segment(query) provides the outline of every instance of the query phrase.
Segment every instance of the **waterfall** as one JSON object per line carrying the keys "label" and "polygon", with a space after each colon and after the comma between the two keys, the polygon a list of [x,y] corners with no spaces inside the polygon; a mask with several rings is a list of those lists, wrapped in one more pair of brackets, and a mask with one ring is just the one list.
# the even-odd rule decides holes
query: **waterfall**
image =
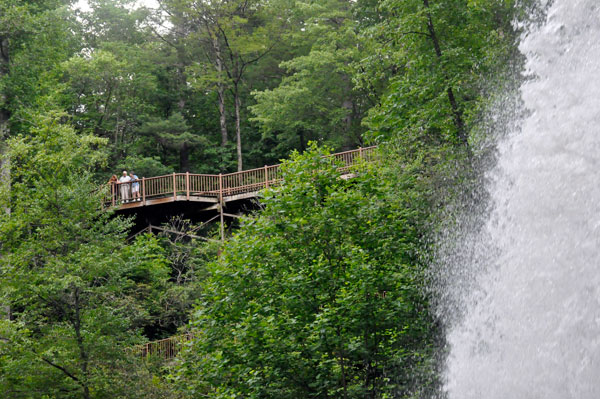
{"label": "waterfall", "polygon": [[489,209],[478,231],[465,234],[460,241],[445,244],[456,252],[442,257],[448,269],[444,298],[454,304],[446,307],[448,354],[445,370],[445,391],[450,399],[600,399],[600,3],[596,0],[555,0],[548,6],[546,20],[523,36],[520,49],[526,58],[526,74],[533,77],[522,84],[519,92],[525,117],[518,122],[519,127],[503,135],[499,142],[496,165],[488,172],[486,189],[489,194]]}

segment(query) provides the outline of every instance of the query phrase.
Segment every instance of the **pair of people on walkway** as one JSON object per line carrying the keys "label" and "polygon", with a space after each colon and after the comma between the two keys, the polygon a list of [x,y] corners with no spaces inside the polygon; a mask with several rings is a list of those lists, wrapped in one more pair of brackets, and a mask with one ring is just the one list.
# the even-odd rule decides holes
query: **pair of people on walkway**
{"label": "pair of people on walkway", "polygon": [[[124,203],[132,201],[141,201],[140,196],[140,187],[139,180],[138,176],[131,172],[123,171],[121,176],[118,180],[114,174],[109,181],[113,187],[117,187],[114,183],[119,182],[119,187],[120,195],[121,199]],[[113,191],[113,195],[117,194]]]}

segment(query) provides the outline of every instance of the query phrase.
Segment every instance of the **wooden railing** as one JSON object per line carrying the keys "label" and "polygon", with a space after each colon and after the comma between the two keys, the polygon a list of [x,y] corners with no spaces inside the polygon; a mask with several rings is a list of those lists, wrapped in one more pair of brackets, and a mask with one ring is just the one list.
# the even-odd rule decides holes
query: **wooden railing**
{"label": "wooden railing", "polygon": [[[105,204],[113,206],[129,202],[141,202],[145,204],[147,200],[171,197],[175,199],[179,196],[185,196],[188,201],[192,197],[206,197],[222,199],[230,196],[258,191],[281,183],[280,164],[233,173],[214,175],[204,174],[178,173],[163,176],[144,178],[135,181],[122,183],[113,183],[110,188],[110,196],[106,199]],[[330,157],[340,164],[340,171],[347,172],[354,166],[362,162],[368,162],[373,160],[376,146],[359,149],[332,154]],[[133,195],[136,185],[139,191],[139,196]]]}
{"label": "wooden railing", "polygon": [[187,342],[192,341],[193,335],[188,333],[188,334],[179,335],[155,341],[152,341],[142,345],[135,347],[135,352],[139,354],[144,359],[152,357],[160,358],[166,360],[172,359],[177,356],[183,345]]}

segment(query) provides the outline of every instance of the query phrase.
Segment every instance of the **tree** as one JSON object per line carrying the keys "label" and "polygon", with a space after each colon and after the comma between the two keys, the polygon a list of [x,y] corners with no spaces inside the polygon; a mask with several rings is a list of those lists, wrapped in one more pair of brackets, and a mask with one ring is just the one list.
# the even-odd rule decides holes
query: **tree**
{"label": "tree", "polygon": [[[282,166],[283,186],[264,192],[264,212],[246,221],[233,239],[227,243],[220,259],[210,267],[202,302],[198,305],[192,321],[197,338],[183,357],[176,375],[182,390],[195,395],[206,394],[216,398],[235,397],[318,398],[381,398],[392,393],[409,396],[415,389],[426,390],[432,379],[430,356],[435,329],[427,313],[427,302],[420,292],[420,266],[413,255],[418,241],[415,211],[401,206],[414,192],[413,181],[407,179],[393,197],[385,180],[373,171],[345,181],[323,152],[312,146],[308,154],[295,156]],[[424,374],[414,379],[417,370]]]}
{"label": "tree", "polygon": [[93,184],[91,171],[104,161],[104,152],[97,150],[107,141],[88,135],[77,135],[71,127],[61,124],[64,113],[33,114],[31,136],[16,136],[9,143],[12,174],[10,192],[5,184],[1,190],[0,203],[11,208],[11,214],[0,214],[0,296],[11,305],[11,318],[1,323],[0,332],[0,392],[9,397],[43,398],[48,397],[81,398],[162,396],[149,383],[151,379],[135,359],[136,353],[128,349],[142,340],[132,322],[140,318],[133,294],[136,286],[131,270],[140,269],[152,278],[161,274],[150,273],[150,269],[161,269],[161,262],[150,261],[143,256],[127,259],[124,255],[124,238],[130,223],[107,212],[101,205],[106,190]]}
{"label": "tree", "polygon": [[81,35],[83,38],[83,47],[89,50],[94,50],[103,49],[107,44],[114,43],[127,43],[132,46],[137,47],[144,47],[152,37],[149,27],[144,23],[148,20],[150,12],[144,8],[135,8],[135,0],[88,0],[89,11],[80,13],[78,16],[81,22]]}
{"label": "tree", "polygon": [[157,118],[152,118],[138,129],[142,134],[152,136],[161,144],[169,148],[178,149],[180,156],[179,166],[180,172],[189,171],[190,169],[189,154],[191,146],[201,144],[207,145],[206,139],[200,136],[190,133],[185,120],[180,113],[175,113],[165,120]]}
{"label": "tree", "polygon": [[[145,335],[151,339],[157,339],[166,338],[177,334],[187,327],[191,311],[201,295],[202,286],[200,282],[206,277],[206,269],[205,265],[216,258],[219,241],[202,241],[195,238],[206,226],[197,226],[192,224],[187,220],[178,217],[171,219],[167,226],[168,230],[160,234],[156,237],[149,234],[141,237],[130,247],[132,257],[142,253],[139,249],[146,251],[150,248],[157,257],[165,261],[168,268],[167,279],[159,285],[151,286],[158,279],[147,279],[146,268],[141,268],[138,276],[145,279],[147,283],[143,285],[146,289],[139,292],[150,318],[149,322],[145,321],[144,328]],[[144,258],[150,259],[149,255]]]}
{"label": "tree", "polygon": [[227,146],[228,140],[226,90],[230,91],[233,101],[237,155],[237,168],[239,172],[243,168],[242,149],[242,84],[248,68],[266,56],[277,43],[282,30],[285,25],[285,16],[281,14],[285,8],[277,6],[277,1],[262,2],[258,1],[218,1],[214,2],[202,1],[163,2],[172,8],[173,24],[178,27],[184,25],[189,27],[190,39],[198,42],[198,58],[190,67],[191,80],[198,89],[216,88],[220,118],[221,144],[223,148]]}
{"label": "tree", "polygon": [[37,97],[44,93],[50,85],[47,81],[47,74],[68,52],[70,41],[67,34],[68,20],[57,8],[70,2],[66,0],[42,0],[31,2],[23,2],[12,0],[2,0],[0,4],[0,181],[6,183],[10,182],[10,167],[3,156],[10,133],[11,127],[18,127],[20,116],[14,120],[10,119],[21,107],[34,105]]}
{"label": "tree", "polygon": [[302,28],[291,36],[292,40],[309,42],[310,46],[309,54],[301,54],[280,65],[287,73],[276,88],[253,92],[257,104],[250,107],[254,116],[252,120],[258,122],[263,134],[263,140],[277,143],[273,151],[281,157],[294,148],[304,150],[308,141],[318,140],[339,148],[352,148],[362,143],[361,135],[363,130],[360,124],[367,105],[354,89],[352,79],[352,64],[364,57],[363,50],[356,33],[356,23],[353,13],[353,3],[337,0],[321,2],[306,2],[302,8],[304,12]]}
{"label": "tree", "polygon": [[87,56],[76,56],[63,63],[64,77],[69,86],[67,93],[66,104],[74,118],[75,125],[82,132],[92,132],[98,136],[110,138],[117,151],[123,156],[126,149],[135,139],[135,132],[141,124],[144,116],[156,113],[156,107],[151,99],[157,90],[157,82],[149,64],[142,56],[139,50],[126,50],[124,54],[103,50],[98,50]]}
{"label": "tree", "polygon": [[[516,52],[515,39],[517,34],[510,22],[516,9],[511,2],[488,0],[480,2],[462,2],[419,0],[389,0],[381,3],[381,12],[385,17],[364,33],[380,43],[379,52],[391,70],[390,83],[379,106],[372,109],[367,122],[372,131],[372,137],[388,138],[393,135],[401,139],[404,147],[412,149],[425,145],[439,146],[448,144],[470,151],[469,136],[477,117],[486,87],[483,82],[492,76],[492,72],[502,72]],[[363,64],[366,75],[375,63]]]}

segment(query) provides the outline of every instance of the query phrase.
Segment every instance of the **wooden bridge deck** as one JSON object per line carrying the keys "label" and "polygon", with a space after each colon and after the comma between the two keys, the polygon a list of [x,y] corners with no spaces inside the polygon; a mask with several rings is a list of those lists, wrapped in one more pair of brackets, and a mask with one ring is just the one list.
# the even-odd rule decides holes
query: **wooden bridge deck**
{"label": "wooden bridge deck", "polygon": [[[144,177],[134,182],[118,183],[113,183],[110,188],[109,196],[105,201],[106,205],[116,207],[120,210],[143,207],[179,201],[189,201],[201,203],[209,209],[218,209],[220,204],[232,201],[256,197],[262,189],[277,185],[281,182],[280,165],[272,165],[261,168],[226,174],[213,175],[207,174],[175,173],[168,175],[153,177]],[[373,160],[375,146],[333,154],[329,157],[341,164],[340,171],[349,173],[352,167],[362,162]],[[139,198],[131,199],[132,188],[137,184],[139,188]]]}

